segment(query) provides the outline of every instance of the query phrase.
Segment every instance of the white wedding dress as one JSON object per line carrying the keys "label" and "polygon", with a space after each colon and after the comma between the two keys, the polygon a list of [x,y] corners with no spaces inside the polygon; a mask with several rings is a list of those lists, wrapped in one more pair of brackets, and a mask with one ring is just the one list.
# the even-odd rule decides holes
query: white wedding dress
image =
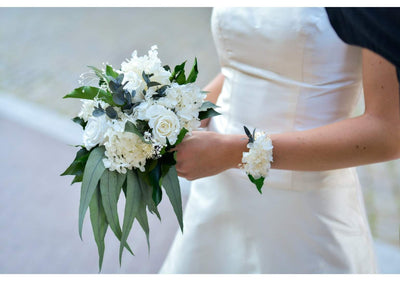
{"label": "white wedding dress", "polygon": [[[248,179],[244,172],[238,169],[231,169],[215,176],[193,181],[184,216],[184,233],[178,232],[160,273],[372,273],[376,271],[372,240],[365,212],[362,194],[355,167],[321,172],[308,172],[272,170],[264,185],[262,196]],[[218,102],[220,115],[211,121],[209,129],[224,134],[243,134],[243,127],[263,129],[272,134],[283,132],[305,130],[328,124],[350,117],[362,92],[361,59],[361,48],[345,45],[336,35],[323,8],[217,8],[212,13],[212,29],[225,81]]]}

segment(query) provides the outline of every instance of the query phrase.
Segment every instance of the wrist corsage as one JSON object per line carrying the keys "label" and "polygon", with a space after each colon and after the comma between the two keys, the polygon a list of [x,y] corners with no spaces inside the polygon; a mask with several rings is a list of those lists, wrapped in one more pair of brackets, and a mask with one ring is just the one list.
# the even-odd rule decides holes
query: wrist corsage
{"label": "wrist corsage", "polygon": [[244,127],[245,132],[249,139],[247,146],[249,148],[249,152],[243,152],[242,163],[241,168],[245,170],[251,182],[255,184],[259,192],[262,193],[261,191],[264,181],[264,179],[268,176],[269,170],[273,161],[273,147],[271,138],[263,131],[255,133],[255,128],[252,135],[246,126]]}

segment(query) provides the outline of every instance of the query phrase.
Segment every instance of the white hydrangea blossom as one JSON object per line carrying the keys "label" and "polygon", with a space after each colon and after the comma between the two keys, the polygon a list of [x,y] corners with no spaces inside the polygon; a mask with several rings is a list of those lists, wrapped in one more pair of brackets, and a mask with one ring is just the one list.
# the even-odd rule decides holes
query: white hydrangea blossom
{"label": "white hydrangea blossom", "polygon": [[162,105],[170,109],[175,111],[178,118],[182,127],[184,127],[190,132],[200,126],[200,122],[198,118],[199,110],[203,102],[205,95],[198,87],[193,84],[180,85],[176,83],[172,83],[170,87],[166,91],[166,96],[158,100],[157,103]]}
{"label": "white hydrangea blossom", "polygon": [[152,158],[154,154],[153,144],[143,142],[140,137],[135,134],[129,132],[117,131],[110,129],[106,132],[107,140],[104,145],[106,150],[105,153],[106,158],[103,159],[104,166],[111,171],[116,171],[120,173],[126,173],[127,169],[137,168],[144,172],[145,168],[146,160]]}
{"label": "white hydrangea blossom", "polygon": [[243,163],[242,167],[246,172],[248,174],[252,175],[256,179],[263,177],[267,177],[270,168],[273,161],[273,147],[272,142],[269,136],[264,132],[257,132],[255,135],[255,139],[253,143],[250,143],[246,146],[249,148],[249,152],[243,152],[242,164]]}
{"label": "white hydrangea blossom", "polygon": [[132,54],[132,58],[121,64],[121,72],[124,73],[124,78],[122,83],[128,82],[124,88],[131,92],[131,91],[135,89],[137,96],[133,99],[138,102],[140,98],[143,98],[143,90],[146,89],[146,83],[142,78],[142,74],[143,70],[146,74],[153,74],[151,80],[159,83],[163,85],[169,85],[170,83],[169,78],[171,73],[163,68],[161,64],[161,61],[158,57],[157,45],[153,45],[148,52],[148,54],[140,57],[137,56],[137,51],[135,50]]}

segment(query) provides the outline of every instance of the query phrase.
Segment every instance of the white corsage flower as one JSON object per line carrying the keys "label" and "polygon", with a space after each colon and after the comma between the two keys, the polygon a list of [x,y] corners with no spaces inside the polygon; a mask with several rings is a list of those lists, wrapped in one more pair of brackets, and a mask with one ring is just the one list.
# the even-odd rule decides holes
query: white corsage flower
{"label": "white corsage flower", "polygon": [[264,132],[257,132],[254,137],[254,141],[248,143],[249,152],[244,152],[242,160],[243,166],[242,166],[246,173],[250,175],[255,179],[263,178],[267,177],[273,158],[272,152],[273,148],[272,142],[268,135]]}

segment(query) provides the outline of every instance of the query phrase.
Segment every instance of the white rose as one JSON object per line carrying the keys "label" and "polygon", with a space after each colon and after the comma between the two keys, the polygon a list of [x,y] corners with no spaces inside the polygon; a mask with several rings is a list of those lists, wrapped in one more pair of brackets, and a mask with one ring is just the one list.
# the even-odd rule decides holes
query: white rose
{"label": "white rose", "polygon": [[105,138],[105,134],[109,126],[106,117],[105,113],[104,115],[103,115],[99,117],[90,117],[84,131],[83,136],[83,143],[87,150],[89,150],[98,144],[103,144],[104,138]]}
{"label": "white rose", "polygon": [[153,130],[153,135],[154,139],[162,145],[166,144],[167,137],[171,144],[175,144],[178,135],[180,131],[180,126],[178,117],[171,111],[160,105],[155,105],[150,107],[146,113],[146,115],[149,121],[149,125]]}

